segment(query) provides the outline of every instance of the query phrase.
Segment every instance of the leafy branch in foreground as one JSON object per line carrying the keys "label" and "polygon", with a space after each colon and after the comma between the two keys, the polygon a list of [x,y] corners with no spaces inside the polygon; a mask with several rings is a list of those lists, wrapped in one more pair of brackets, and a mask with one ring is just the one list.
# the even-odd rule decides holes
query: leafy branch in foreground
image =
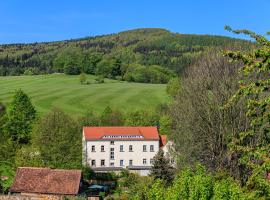
{"label": "leafy branch in foreground", "polygon": [[244,67],[239,70],[243,74],[243,78],[239,83],[240,88],[232,97],[225,107],[228,107],[242,100],[247,104],[247,116],[250,120],[250,126],[246,131],[242,132],[236,137],[234,137],[230,147],[232,155],[237,155],[240,159],[240,163],[244,165],[249,173],[247,180],[245,183],[249,191],[254,189],[253,198],[258,198],[263,196],[269,199],[270,195],[270,184],[266,177],[270,170],[270,156],[269,158],[270,150],[270,95],[269,91],[270,87],[270,41],[268,41],[266,37],[262,36],[247,30],[233,30],[227,26],[224,28],[237,34],[242,33],[249,36],[255,40],[258,47],[253,50],[247,52],[233,51],[227,51],[223,53],[233,61],[241,61],[244,63]]}

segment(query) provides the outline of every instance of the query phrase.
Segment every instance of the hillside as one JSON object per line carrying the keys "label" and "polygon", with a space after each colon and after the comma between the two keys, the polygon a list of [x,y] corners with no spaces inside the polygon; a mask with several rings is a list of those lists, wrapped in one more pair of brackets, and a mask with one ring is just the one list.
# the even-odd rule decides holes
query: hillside
{"label": "hillside", "polygon": [[150,109],[161,103],[166,103],[170,99],[166,93],[166,85],[158,84],[129,83],[125,82],[120,82],[115,80],[105,79],[105,83],[101,84],[94,84],[94,76],[90,75],[86,77],[91,84],[87,85],[80,85],[78,76],[72,76],[61,74],[53,74],[51,75],[25,76],[0,77],[0,84],[1,88],[0,93],[0,102],[7,104],[10,102],[15,91],[20,88],[28,94],[40,114],[48,113],[53,107],[57,107],[74,116],[82,115],[88,110],[92,110],[97,113],[102,112],[106,106],[110,106],[114,108],[117,108],[124,112],[139,109]]}
{"label": "hillside", "polygon": [[122,32],[115,34],[92,37],[88,37],[79,39],[54,42],[41,43],[21,44],[0,45],[0,75],[4,76],[9,75],[34,74],[40,74],[58,72],[64,72],[68,74],[78,74],[82,72],[100,75],[111,78],[137,82],[166,83],[174,73],[181,73],[184,68],[191,64],[196,57],[202,52],[209,48],[215,47],[241,46],[250,43],[246,41],[222,36],[196,35],[181,34],[173,33],[163,29],[138,29]]}

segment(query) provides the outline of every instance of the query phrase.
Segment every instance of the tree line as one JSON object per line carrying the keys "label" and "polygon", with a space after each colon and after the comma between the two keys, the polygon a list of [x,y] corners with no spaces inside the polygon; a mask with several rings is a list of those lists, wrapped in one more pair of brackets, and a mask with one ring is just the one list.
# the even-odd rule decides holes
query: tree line
{"label": "tree line", "polygon": [[[175,74],[181,74],[185,68],[193,63],[198,57],[203,52],[209,48],[218,46],[223,47],[229,45],[237,45],[250,46],[250,42],[219,36],[211,36],[189,35],[175,34],[163,29],[137,29],[116,34],[58,42],[44,43],[0,45],[0,76],[17,75],[24,75],[54,73],[78,74],[83,73],[99,75],[106,77],[138,82],[157,83],[167,83],[170,78]],[[131,73],[135,73],[134,77]]]}

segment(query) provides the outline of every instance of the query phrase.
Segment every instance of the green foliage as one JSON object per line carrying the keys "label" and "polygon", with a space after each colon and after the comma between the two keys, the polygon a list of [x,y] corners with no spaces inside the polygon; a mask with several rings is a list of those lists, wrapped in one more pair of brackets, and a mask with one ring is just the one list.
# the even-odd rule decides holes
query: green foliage
{"label": "green foliage", "polygon": [[100,122],[102,126],[120,126],[124,124],[124,118],[123,114],[120,110],[114,109],[113,109],[109,106],[107,106],[104,110],[100,117]]}
{"label": "green foliage", "polygon": [[150,177],[151,175],[154,179],[155,180],[159,179],[163,180],[168,186],[170,184],[174,177],[174,169],[170,164],[170,162],[168,158],[166,158],[162,149],[160,149],[158,153],[154,156],[153,160],[153,164],[150,171]]}
{"label": "green foliage", "polygon": [[159,133],[162,135],[170,135],[170,134],[172,130],[172,122],[173,124],[171,117],[168,115],[162,115],[159,120]]}
{"label": "green foliage", "polygon": [[243,182],[245,183],[249,190],[253,190],[254,198],[263,198],[270,199],[270,185],[268,180],[266,179],[265,174],[270,172],[270,161],[269,157],[270,147],[270,101],[270,97],[269,93],[270,87],[270,42],[264,36],[258,35],[256,33],[246,30],[237,30],[233,31],[228,25],[226,29],[237,34],[243,33],[249,36],[255,40],[258,46],[254,49],[246,52],[234,51],[227,51],[223,53],[233,61],[240,61],[245,65],[240,71],[244,78],[239,83],[239,90],[232,97],[225,108],[228,108],[243,100],[247,107],[246,114],[250,121],[250,127],[233,137],[230,148],[231,152],[231,155],[239,157],[240,162],[245,168],[249,175],[247,181],[248,182],[243,181],[243,177],[241,177]]}
{"label": "green foliage", "polygon": [[184,168],[187,166],[194,166],[199,162],[206,166],[208,171],[215,172],[221,169],[228,169],[233,177],[239,177],[243,173],[239,164],[236,159],[228,157],[229,145],[231,138],[239,132],[246,129],[248,122],[245,112],[246,107],[241,102],[227,110],[221,109],[227,101],[238,89],[238,82],[239,78],[238,71],[241,66],[239,63],[231,63],[220,54],[220,49],[215,49],[203,54],[193,66],[189,67],[185,76],[181,78],[179,86],[181,88],[173,98],[173,102],[170,106],[170,115],[173,122],[173,128],[170,137],[174,144],[176,153],[178,156],[178,168]]}
{"label": "green foliage", "polygon": [[64,113],[58,109],[54,109],[53,111],[45,116],[38,122],[37,126],[34,130],[33,137],[33,145],[39,149],[41,158],[47,167],[58,168],[67,168],[65,169],[74,168],[81,168],[81,154],[82,150],[81,146],[81,128],[74,120]]}
{"label": "green foliage", "polygon": [[78,66],[76,66],[76,64],[72,62],[68,62],[70,63],[65,64],[64,69],[65,74],[73,75],[77,75],[80,74],[80,70]]}
{"label": "green foliage", "polygon": [[211,176],[207,176],[205,170],[202,166],[199,165],[197,169],[196,174],[193,176],[192,181],[190,184],[189,188],[191,192],[189,197],[190,199],[199,200],[199,199],[204,200],[210,199],[213,194],[213,179]]}
{"label": "green foliage", "polygon": [[157,114],[150,110],[134,110],[136,111],[129,112],[127,115],[125,125],[132,126],[156,126],[158,123],[158,119],[159,121]]}
{"label": "green foliage", "polygon": [[155,184],[151,185],[151,189],[148,191],[147,195],[147,199],[163,200],[164,200],[166,194],[165,191],[163,182],[161,180],[157,179],[154,183]]}
{"label": "green foliage", "polygon": [[95,78],[95,82],[101,84],[99,83],[104,83],[105,81],[104,80],[104,76],[100,75]]}
{"label": "green foliage", "polygon": [[167,83],[174,75],[173,71],[170,70],[157,65],[153,66],[145,66],[137,64],[132,64],[134,65],[131,65],[127,68],[123,78],[127,81],[132,82],[151,83]]}
{"label": "green foliage", "polygon": [[86,77],[85,73],[81,73],[79,77],[79,80],[81,84],[85,84],[86,82]]}
{"label": "green foliage", "polygon": [[13,178],[15,173],[14,174],[14,170],[9,164],[2,162],[0,162],[0,192],[2,191],[3,193],[8,191],[9,187],[11,186],[13,182]]}
{"label": "green foliage", "polygon": [[78,120],[82,127],[85,126],[99,126],[100,122],[100,120],[98,116],[97,115],[96,116],[94,112],[90,110],[91,111],[87,111],[83,116],[78,119],[80,120]]}
{"label": "green foliage", "polygon": [[93,170],[88,166],[83,166],[82,169],[83,180],[89,180],[94,177],[95,174]]}
{"label": "green foliage", "polygon": [[96,71],[95,71],[97,75],[102,75],[108,78],[115,78],[117,76],[121,75],[121,61],[117,59],[113,58],[111,59],[107,59],[105,58],[99,62],[96,67]]}
{"label": "green foliage", "polygon": [[[229,44],[238,45],[250,45],[250,43],[245,41],[226,37],[202,35],[189,35],[172,33],[166,30],[153,28],[155,29],[138,29],[104,36],[90,37],[74,40],[44,43],[24,44],[0,45],[0,75],[20,75],[29,69],[35,74],[54,73],[80,74],[82,72],[89,74],[99,74],[108,77],[115,78],[119,76],[123,77],[127,70],[126,66],[141,65],[134,74],[129,71],[134,69],[128,69],[127,77],[130,81],[140,80],[140,82],[161,83],[167,82],[169,76],[167,68],[179,74],[188,66],[193,63],[200,54],[207,49],[216,46],[223,47]],[[134,80],[130,80],[131,75]]]}
{"label": "green foliage", "polygon": [[24,75],[34,75],[33,69],[29,68],[27,70],[26,68],[23,74]]}
{"label": "green foliage", "polygon": [[243,189],[232,178],[228,178],[224,177],[218,179],[210,174],[207,174],[205,169],[202,165],[198,165],[194,171],[189,168],[181,171],[174,179],[170,186],[168,188],[161,179],[156,179],[154,182],[149,180],[150,184],[149,183],[143,184],[144,181],[142,177],[134,179],[137,181],[132,180],[132,184],[128,185],[128,190],[127,194],[129,199],[141,199],[150,200],[154,199],[177,200],[208,200],[212,199],[215,200],[219,199],[230,200],[234,200],[238,199],[240,200],[249,198],[249,193],[245,193]]}
{"label": "green foliage", "polygon": [[179,91],[181,87],[181,83],[179,79],[180,78],[174,78],[172,79],[168,82],[166,90],[168,94],[172,97],[175,97]]}
{"label": "green foliage", "polygon": [[29,141],[30,137],[30,133],[32,129],[33,124],[36,118],[36,111],[30,100],[30,98],[21,90],[17,90],[10,105],[8,112],[8,119],[5,130],[9,136],[14,142],[18,142],[20,144],[27,144]]}
{"label": "green foliage", "polygon": [[45,166],[41,157],[39,149],[35,147],[31,146],[23,146],[22,148],[17,150],[15,157],[15,166],[18,167],[41,167]]}
{"label": "green foliage", "polygon": [[229,178],[228,178],[216,182],[214,188],[214,194],[212,199],[214,200],[218,200],[222,199],[223,200],[242,200],[247,199],[247,195],[246,195],[242,192],[240,187],[233,179]]}
{"label": "green foliage", "polygon": [[[127,196],[129,197],[126,199],[135,200],[146,200],[148,199],[147,195],[148,197],[149,188],[150,190],[152,183],[153,185],[153,180],[149,177],[140,177],[139,175],[132,173],[131,172],[127,178],[126,177],[125,183],[127,183],[123,186],[128,187]],[[154,195],[153,192],[152,195]]]}

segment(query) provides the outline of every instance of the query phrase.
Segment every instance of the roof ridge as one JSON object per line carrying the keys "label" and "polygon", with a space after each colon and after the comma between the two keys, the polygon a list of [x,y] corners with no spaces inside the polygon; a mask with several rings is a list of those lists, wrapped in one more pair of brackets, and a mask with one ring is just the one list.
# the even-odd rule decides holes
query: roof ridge
{"label": "roof ridge", "polygon": [[61,171],[82,171],[79,169],[54,169],[47,167],[18,167],[18,169],[42,169],[46,170]]}

